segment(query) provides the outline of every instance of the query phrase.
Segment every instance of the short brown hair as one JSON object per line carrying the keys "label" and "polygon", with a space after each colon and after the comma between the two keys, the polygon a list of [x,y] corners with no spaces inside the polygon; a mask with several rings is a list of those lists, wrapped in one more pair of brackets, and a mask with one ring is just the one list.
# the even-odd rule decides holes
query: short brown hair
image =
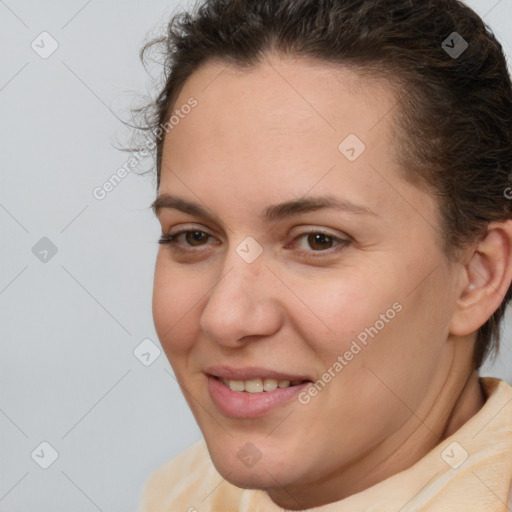
{"label": "short brown hair", "polygon": [[[512,218],[510,200],[505,196],[512,174],[512,86],[502,46],[477,14],[457,0],[206,0],[189,11],[175,14],[170,21],[165,35],[147,44],[141,51],[143,62],[151,48],[163,48],[165,83],[156,100],[145,109],[147,126],[153,135],[170,117],[176,100],[186,80],[203,64],[214,59],[245,67],[257,64],[267,53],[276,52],[349,66],[387,79],[392,84],[399,100],[395,122],[400,138],[400,152],[397,156],[409,180],[432,191],[438,199],[441,216],[442,237],[446,254],[451,257],[485,232],[490,222]],[[474,360],[475,368],[479,368],[487,355],[499,349],[500,323],[512,294],[510,287],[499,308],[478,331]],[[157,188],[160,184],[163,138],[154,136],[156,146]],[[450,49],[464,49],[460,55],[450,53]]]}

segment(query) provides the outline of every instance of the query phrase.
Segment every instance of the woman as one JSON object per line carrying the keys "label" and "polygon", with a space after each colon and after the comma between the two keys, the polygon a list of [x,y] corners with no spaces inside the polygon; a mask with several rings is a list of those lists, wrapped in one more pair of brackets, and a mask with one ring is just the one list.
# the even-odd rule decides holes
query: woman
{"label": "woman", "polygon": [[204,438],[153,474],[143,492],[141,511],[265,511],[314,509],[319,511],[506,510],[512,473],[512,389],[505,381],[479,377],[478,370],[486,356],[497,349],[500,323],[509,300],[512,277],[512,214],[507,192],[512,165],[512,88],[501,46],[474,12],[456,0],[410,2],[403,0],[211,0],[191,13],[174,16],[163,42],[166,49],[166,81],[156,103],[151,127],[157,150],[157,198],[152,205],[163,230],[155,271],[153,314],[160,341]]}

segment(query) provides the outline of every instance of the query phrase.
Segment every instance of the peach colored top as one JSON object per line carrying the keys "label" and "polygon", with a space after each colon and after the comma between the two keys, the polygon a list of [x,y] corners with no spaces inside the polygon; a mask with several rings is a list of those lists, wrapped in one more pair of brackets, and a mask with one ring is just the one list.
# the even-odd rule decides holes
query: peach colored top
{"label": "peach colored top", "polygon": [[[309,509],[316,512],[410,512],[414,511],[443,512],[504,512],[512,509],[511,483],[512,479],[512,387],[503,380],[483,377],[481,381],[486,397],[483,408],[450,437],[442,442],[411,467],[363,491],[350,496],[340,501]],[[201,440],[197,442],[153,473],[144,486],[139,512],[276,512],[285,510],[275,504],[264,491],[241,489],[224,480],[216,470],[209,456],[205,443]]]}

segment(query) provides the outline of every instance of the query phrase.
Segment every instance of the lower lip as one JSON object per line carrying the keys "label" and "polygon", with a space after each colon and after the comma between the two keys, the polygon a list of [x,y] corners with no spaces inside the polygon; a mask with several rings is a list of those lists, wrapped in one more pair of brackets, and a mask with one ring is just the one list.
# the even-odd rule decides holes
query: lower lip
{"label": "lower lip", "polygon": [[276,408],[285,404],[293,399],[311,383],[307,382],[285,388],[278,388],[272,391],[266,391],[255,393],[233,391],[221,381],[209,375],[207,375],[208,381],[209,392],[212,399],[221,412],[227,416],[235,418],[253,418],[262,416]]}

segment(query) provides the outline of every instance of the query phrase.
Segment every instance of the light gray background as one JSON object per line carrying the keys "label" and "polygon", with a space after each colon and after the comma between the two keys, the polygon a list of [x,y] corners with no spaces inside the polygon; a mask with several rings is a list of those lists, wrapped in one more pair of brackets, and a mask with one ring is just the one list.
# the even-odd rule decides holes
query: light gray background
{"label": "light gray background", "polygon": [[[0,216],[1,238],[0,293],[0,338],[2,345],[0,364],[0,512],[63,512],[119,512],[137,509],[142,485],[150,473],[200,437],[200,432],[184,401],[163,353],[146,367],[132,351],[147,337],[159,347],[151,316],[152,277],[160,227],[148,207],[155,195],[153,178],[131,173],[101,201],[91,195],[94,188],[102,185],[129,157],[113,146],[129,142],[128,133],[115,116],[127,119],[127,111],[151,83],[138,58],[138,52],[149,32],[158,32],[178,4],[170,0],[137,1],[61,0],[0,0]],[[512,0],[474,0],[468,3],[488,21],[512,57]],[[512,380],[511,327],[507,327],[501,358],[481,373]],[[39,34],[48,31],[60,47],[45,60],[30,47],[33,40],[41,46]],[[57,253],[45,263],[36,258],[31,249],[44,236],[57,247]],[[46,470],[37,465],[52,460],[49,448],[38,446],[45,440],[58,452],[58,459]],[[41,50],[51,48],[47,38]]]}

